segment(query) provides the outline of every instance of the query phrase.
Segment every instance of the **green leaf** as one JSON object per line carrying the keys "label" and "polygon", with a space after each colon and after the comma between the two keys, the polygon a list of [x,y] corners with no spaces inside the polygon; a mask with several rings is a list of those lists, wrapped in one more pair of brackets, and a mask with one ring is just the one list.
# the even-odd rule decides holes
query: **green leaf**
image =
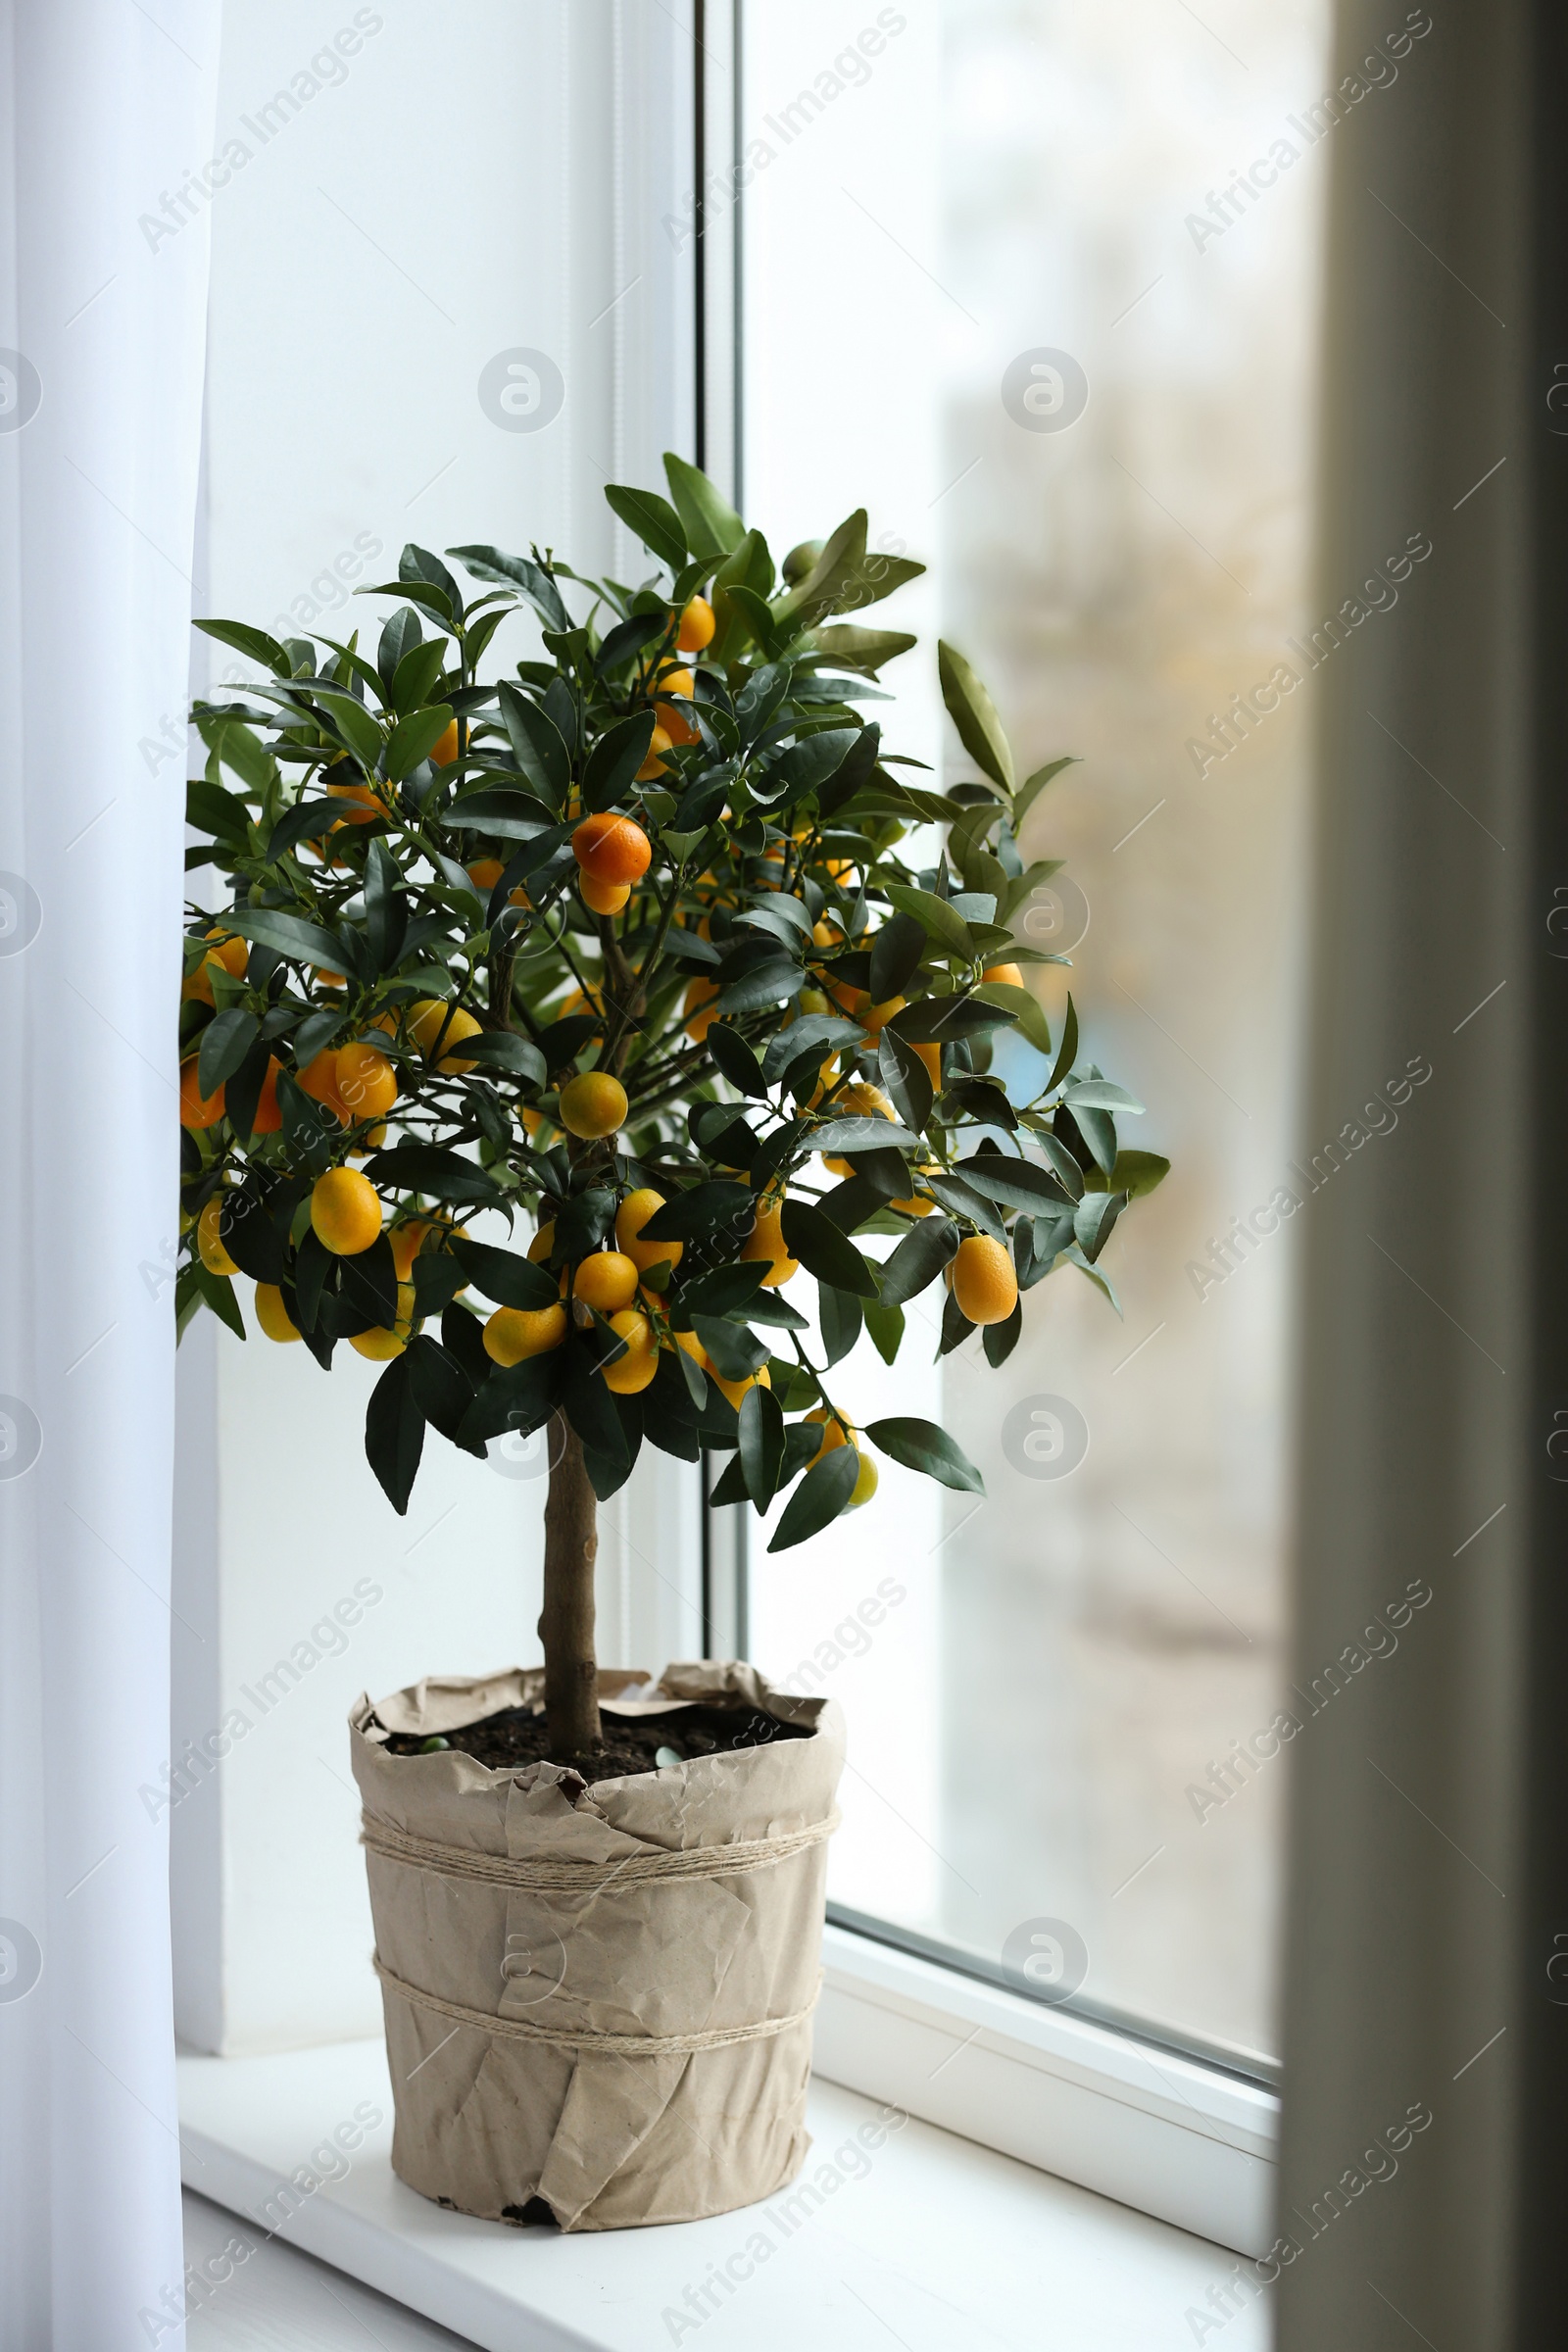
{"label": "green leaf", "polygon": [[[449,1306],[465,1284],[464,1269],[444,1251],[434,1254],[427,1251],[416,1254],[412,1263],[410,1280],[414,1283],[416,1317],[422,1318],[440,1313]],[[488,1374],[489,1360],[487,1356],[481,1379]],[[444,1436],[453,1434],[442,1425]]]}
{"label": "green leaf", "polygon": [[1004,1206],[1022,1209],[1032,1215],[1064,1202],[1067,1197],[1057,1176],[1030,1161],[993,1153],[977,1154],[958,1163],[953,1174],[987,1199],[1001,1202]]}
{"label": "green leaf", "polygon": [[918,641],[914,633],[900,631],[867,629],[848,624],[823,627],[817,631],[815,643],[838,664],[875,678],[882,666],[912,648]]}
{"label": "green leaf", "polygon": [[333,970],[343,970],[343,945],[335,934],[281,910],[251,908],[226,914],[223,921],[229,930],[270,948],[290,959]]}
{"label": "green leaf", "polygon": [[819,1533],[846,1509],[859,1476],[859,1459],[856,1447],[846,1445],[823,1455],[807,1473],[790,1497],[768,1546],[769,1554],[788,1549]]}
{"label": "green leaf", "polygon": [[847,583],[834,601],[839,611],[857,611],[886,599],[904,585],[925,573],[926,566],[918,561],[868,552],[852,567]]}
{"label": "green leaf", "polygon": [[604,639],[594,663],[597,674],[604,679],[626,666],[643,648],[664,635],[669,627],[669,613],[662,609],[653,612],[636,612],[611,630]]}
{"label": "green leaf", "polygon": [[917,1136],[923,1133],[930,1117],[933,1102],[933,1087],[927,1067],[908,1043],[890,1027],[883,1027],[878,1044],[878,1072],[905,1125]]}
{"label": "green leaf", "polygon": [[378,722],[358,698],[346,692],[318,687],[313,690],[313,699],[326,715],[328,727],[369,770],[374,768],[380,757],[385,740]]}
{"label": "green leaf", "polygon": [[664,470],[687,547],[695,558],[735,551],[746,536],[746,525],[727,504],[707,474],[669,451],[663,457]]}
{"label": "green leaf", "polygon": [[822,729],[794,744],[762,776],[751,780],[754,796],[760,800],[791,802],[818,788],[837,772],[862,732],[857,726]]}
{"label": "green leaf", "polygon": [[459,1238],[447,1244],[447,1250],[480,1291],[500,1306],[538,1311],[559,1301],[558,1277],[543,1266],[508,1250]]}
{"label": "green leaf", "polygon": [[362,585],[354,590],[355,595],[398,597],[433,614],[447,628],[452,628],[455,619],[451,600],[443,590],[432,583],[416,578],[403,578],[391,582]]}
{"label": "green leaf", "polygon": [[878,1285],[860,1252],[821,1211],[800,1200],[786,1200],[782,1211],[781,1232],[786,1250],[824,1285],[861,1297],[876,1297]]}
{"label": "green leaf", "polygon": [[604,1457],[608,1464],[620,1466],[623,1474],[630,1466],[630,1451],[613,1394],[608,1389],[588,1348],[575,1336],[563,1351],[564,1355],[562,1378],[563,1398],[569,1420],[587,1448]]}
{"label": "green leaf", "polygon": [[819,1319],[824,1351],[824,1369],[830,1368],[849,1354],[859,1339],[863,1318],[859,1298],[828,1287],[819,1287]]}
{"label": "green leaf", "polygon": [[399,720],[394,730],[386,751],[386,773],[393,781],[400,781],[411,773],[428,755],[452,721],[453,713],[449,707],[443,704],[414,711]]}
{"label": "green leaf", "polygon": [[867,526],[867,513],[861,508],[846,518],[829,537],[807,576],[772,608],[772,617],[780,634],[811,626],[832,612],[855,575],[857,564],[864,558]]}
{"label": "green leaf", "polygon": [[1051,1075],[1043,1092],[1047,1094],[1054,1092],[1073,1065],[1077,1054],[1079,1033],[1077,1016],[1072,998],[1069,993],[1058,1051]]}
{"label": "green leaf", "polygon": [[220,723],[214,729],[212,738],[219,757],[252,792],[265,792],[276,782],[276,761],[251,729],[242,722],[231,720]]}
{"label": "green leaf", "polygon": [[1087,1192],[1075,1207],[1073,1226],[1075,1242],[1091,1264],[1097,1261],[1126,1202],[1126,1197],[1120,1193]]}
{"label": "green leaf", "polygon": [[463,564],[475,577],[519,589],[549,629],[560,631],[570,629],[570,617],[552,577],[537,564],[525,558],[512,556],[488,544],[448,549],[446,553]]}
{"label": "green leaf", "polygon": [[733,1225],[738,1237],[748,1226],[755,1209],[755,1198],[748,1186],[717,1180],[705,1182],[672,1197],[642,1226],[640,1238],[646,1242],[696,1240],[725,1225]]}
{"label": "green leaf", "polygon": [[814,1053],[819,1060],[845,1047],[858,1045],[863,1034],[860,1025],[834,1014],[807,1014],[775,1033],[765,1051],[762,1066],[763,1077],[773,1085],[795,1061]]}
{"label": "green leaf", "polygon": [[[469,1450],[482,1449],[487,1442],[510,1428],[524,1436],[543,1425],[556,1407],[561,1384],[561,1350],[551,1350],[507,1368],[491,1367],[484,1358],[488,1373],[459,1426],[457,1443]],[[459,1311],[451,1308],[443,1319],[443,1340],[447,1339],[448,1325]],[[475,1355],[483,1354],[481,1341]],[[478,1373],[477,1359],[470,1368]]]}
{"label": "green leaf", "polygon": [[219,785],[211,783],[204,778],[193,778],[187,784],[185,820],[192,829],[209,834],[220,842],[243,844],[247,838],[250,820],[249,811],[244,802]]}
{"label": "green leaf", "polygon": [[344,1337],[355,1327],[351,1318],[358,1318],[360,1329],[390,1328],[397,1318],[398,1279],[390,1243],[383,1232],[368,1250],[344,1257],[339,1261],[338,1286],[342,1308],[337,1330]]}
{"label": "green leaf", "polygon": [[802,1330],[808,1327],[808,1319],[777,1295],[775,1291],[770,1290],[760,1293],[748,1307],[749,1319],[770,1328],[792,1330]]}
{"label": "green leaf", "polygon": [[198,1080],[203,1098],[210,1098],[218,1088],[237,1071],[259,1035],[259,1022],[254,1014],[238,1006],[219,1013],[202,1033],[198,1058]]}
{"label": "green leaf", "polygon": [[365,870],[366,943],[370,961],[379,974],[396,969],[408,929],[409,901],[399,887],[400,872],[385,840],[377,837],[368,847]]}
{"label": "green leaf", "polygon": [[707,1034],[707,1045],[713,1061],[724,1076],[742,1094],[755,1098],[764,1098],[768,1090],[755,1053],[737,1031],[721,1023],[710,1024]]}
{"label": "green leaf", "polygon": [[544,1056],[536,1046],[514,1032],[489,1031],[476,1038],[464,1041],[463,1058],[481,1068],[502,1070],[529,1081],[540,1089],[545,1085],[547,1074]]}
{"label": "green leaf", "polygon": [[1064,1143],[1041,1119],[1030,1117],[1024,1123],[1035,1137],[1058,1177],[1069,1199],[1075,1201],[1081,1197],[1088,1181],[1077,1159]]}
{"label": "green leaf", "polygon": [[278,1284],[290,1278],[285,1243],[268,1210],[267,1200],[248,1189],[234,1188],[220,1196],[220,1235],[232,1259],[254,1280]]}
{"label": "green leaf", "polygon": [[1169,1171],[1170,1161],[1160,1154],[1138,1151],[1119,1151],[1108,1176],[1098,1168],[1082,1180],[1086,1189],[1125,1194],[1130,1200],[1152,1192]]}
{"label": "green leaf", "polygon": [[1075,1113],[1080,1107],[1142,1114],[1146,1107],[1123,1089],[1103,1079],[1096,1078],[1073,1082],[1066,1090],[1062,1099]]}
{"label": "green leaf", "polygon": [[[421,627],[418,614],[412,607],[403,606],[382,623],[376,650],[376,665],[385,701],[393,700],[393,688],[399,664],[421,641]],[[421,693],[415,699],[421,702],[425,696]]]}
{"label": "green leaf", "polygon": [[1014,786],[1014,771],[1010,750],[990,695],[965,659],[946,642],[938,642],[939,675],[944,702],[965,750],[980,768],[1010,796]]}
{"label": "green leaf", "polygon": [[701,1314],[693,1314],[692,1326],[710,1358],[719,1377],[733,1382],[746,1379],[767,1361],[770,1348],[743,1325],[722,1318]]}
{"label": "green leaf", "polygon": [[991,1003],[1014,1015],[1019,1034],[1042,1054],[1049,1057],[1053,1050],[1050,1029],[1042,1006],[1030,990],[1010,983],[986,982],[973,993],[981,1001]]}
{"label": "green leaf", "polygon": [[439,637],[425,642],[416,641],[398,662],[393,676],[390,697],[393,708],[400,715],[412,713],[427,704],[444,667],[447,642]]}
{"label": "green leaf", "polygon": [[920,1143],[919,1135],[876,1113],[869,1115],[853,1115],[831,1120],[811,1130],[808,1141],[812,1149],[837,1155],[879,1152],[883,1150],[917,1150]]}
{"label": "green leaf", "polygon": [[302,800],[286,810],[270,832],[264,855],[267,863],[274,862],[303,840],[322,837],[333,825],[342,822],[342,802],[322,797]]}
{"label": "green leaf", "polygon": [[759,1513],[764,1510],[776,1492],[785,1461],[786,1430],[781,1407],[768,1389],[757,1385],[743,1395],[738,1414],[738,1454],[749,1496]]}
{"label": "green leaf", "polygon": [[923,920],[912,913],[896,911],[875,935],[871,951],[868,985],[872,1003],[882,1004],[902,993],[919,965],[927,935]]}
{"label": "green leaf", "polygon": [[1070,755],[1056,759],[1032,773],[1018,790],[1013,801],[1011,818],[1014,834],[1018,832],[1029,809],[1038,796],[1053,779],[1070,765],[1080,763],[1079,757]]}
{"label": "green leaf", "polygon": [[619,721],[602,736],[589,755],[583,773],[582,798],[584,808],[597,813],[612,807],[625,796],[648,754],[657,717],[651,709]]}
{"label": "green leaf", "polygon": [[447,601],[455,621],[464,616],[464,601],[455,579],[444,564],[431,552],[414,543],[407,543],[400,554],[399,576],[405,586],[412,582],[423,582],[437,589]]}
{"label": "green leaf", "polygon": [[498,1198],[498,1187],[482,1168],[455,1152],[434,1146],[404,1143],[394,1150],[376,1152],[365,1162],[364,1172],[371,1183],[392,1189],[417,1191],[451,1203],[485,1203]]}
{"label": "green leaf", "polygon": [[446,814],[448,825],[475,828],[497,839],[544,843],[547,835],[551,837],[540,853],[540,858],[552,853],[564,832],[568,838],[571,827],[553,827],[536,813],[542,805],[527,793],[499,789],[466,794],[453,803]]}
{"label": "green leaf", "polygon": [[898,1307],[925,1290],[956,1252],[959,1236],[952,1220],[935,1215],[925,1218],[909,1230],[896,1248],[881,1270],[880,1302],[884,1308]]}
{"label": "green leaf", "polygon": [[398,1515],[405,1515],[420,1460],[425,1421],[413,1393],[412,1372],[406,1353],[388,1363],[368,1403],[366,1427],[366,1452],[370,1465]]}
{"label": "green leaf", "polygon": [[681,518],[673,507],[656,493],[610,483],[605,490],[606,499],[621,521],[673,572],[678,572],[686,562],[690,552]]}
{"label": "green leaf", "polygon": [[[691,1316],[699,1312],[714,1317],[724,1317],[745,1306],[750,1315],[763,1302],[758,1298],[769,1266],[762,1261],[737,1261],[684,1283],[680,1293],[680,1304]],[[647,1238],[648,1226],[644,1225],[642,1237]]]}
{"label": "green leaf", "polygon": [[264,663],[276,674],[287,678],[290,674],[290,666],[281,645],[262,630],[237,622],[208,618],[193,619],[192,625],[210,637],[239,652],[254,661]]}
{"label": "green leaf", "polygon": [[917,1417],[892,1417],[868,1424],[864,1433],[885,1455],[906,1467],[930,1476],[955,1491],[986,1494],[983,1478],[952,1437],[943,1428]]}
{"label": "green leaf", "polygon": [[772,610],[760,595],[743,584],[737,584],[714,592],[715,614],[731,614],[742,623],[744,629],[766,656],[771,658],[777,649],[779,641]]}
{"label": "green leaf", "polygon": [[810,940],[813,927],[811,914],[800,899],[787,892],[770,890],[765,903],[737,918],[740,922],[771,929],[774,935],[787,945],[798,939]]}
{"label": "green leaf", "polygon": [[423,1417],[451,1442],[455,1440],[474,1392],[459,1364],[432,1337],[421,1333],[413,1338],[407,1349],[412,1396]]}
{"label": "green leaf", "polygon": [[1015,1303],[1012,1313],[1001,1323],[985,1326],[982,1336],[983,1350],[992,1369],[1000,1368],[1012,1352],[1021,1335],[1022,1327],[1021,1301]]}
{"label": "green leaf", "polygon": [[203,1300],[241,1341],[246,1340],[247,1334],[242,1314],[234,1294],[231,1279],[214,1273],[198,1260],[194,1269],[197,1287]]}
{"label": "green leaf", "polygon": [[308,1336],[314,1332],[324,1293],[330,1281],[335,1282],[338,1260],[326,1250],[312,1227],[307,1223],[295,1254],[294,1287],[295,1319],[299,1328]]}
{"label": "green leaf", "polygon": [[1003,1220],[989,1200],[961,1181],[951,1176],[927,1171],[923,1179],[926,1188],[936,1200],[954,1215],[967,1220],[992,1238],[1005,1243],[1005,1228]]}
{"label": "green leaf", "polygon": [[1102,1291],[1120,1318],[1122,1312],[1117,1295],[1113,1285],[1101,1267],[1089,1261],[1077,1244],[1073,1243],[1062,1252],[1066,1259],[1075,1265]]}
{"label": "green leaf", "polygon": [[715,1001],[718,1012],[724,1016],[774,1005],[797,995],[806,983],[806,973],[800,965],[789,959],[775,959],[750,968],[734,981],[726,984]]}
{"label": "green leaf", "polygon": [[976,946],[966,923],[948,902],[925,890],[908,885],[891,884],[886,892],[891,902],[900,911],[909,914],[922,925],[926,933],[948,953],[972,961],[976,956]]}
{"label": "green leaf", "polygon": [[1101,1107],[1085,1105],[1067,1110],[1060,1114],[1073,1120],[1101,1170],[1108,1176],[1117,1155],[1117,1143],[1113,1113]]}
{"label": "green leaf", "polygon": [[570,779],[570,756],[559,728],[541,707],[507,680],[498,686],[499,707],[513,754],[521,772],[553,808],[559,808],[564,800]]}
{"label": "green leaf", "polygon": [[881,1359],[890,1366],[895,1362],[904,1336],[906,1321],[902,1307],[888,1305],[883,1300],[867,1301],[863,1310],[865,1326]]}

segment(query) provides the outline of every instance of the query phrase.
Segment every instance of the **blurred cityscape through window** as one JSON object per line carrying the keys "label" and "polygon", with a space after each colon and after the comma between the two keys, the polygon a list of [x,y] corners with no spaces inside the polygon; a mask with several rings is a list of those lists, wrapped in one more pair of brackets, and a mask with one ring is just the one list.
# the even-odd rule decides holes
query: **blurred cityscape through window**
{"label": "blurred cityscape through window", "polygon": [[[1326,117],[1327,0],[1229,0],[1199,15],[1165,1],[967,0],[873,10],[866,0],[805,0],[791,10],[744,8],[741,374],[744,506],[779,552],[867,505],[872,544],[923,558],[930,572],[871,616],[921,631],[923,647],[888,669],[887,735],[955,783],[973,772],[940,710],[931,639],[951,638],[991,685],[1023,775],[1063,751],[1080,755],[1028,816],[1023,854],[1066,862],[1030,916],[1031,936],[1073,959],[1034,975],[1055,1034],[1070,987],[1089,1054],[1149,1106],[1121,1142],[1169,1155],[1171,1176],[1122,1221],[1103,1258],[1125,1319],[1071,1266],[1027,1295],[1022,1342],[999,1372],[972,1343],[936,1367],[933,1295],[916,1302],[893,1371],[862,1341],[837,1387],[858,1421],[893,1409],[941,1417],[986,1474],[983,1503],[884,1465],[878,1500],[798,1552],[752,1543],[751,1630],[759,1663],[843,1700],[852,1754],[830,1885],[837,1901],[993,1961],[1053,1920],[1082,1939],[1085,1998],[1176,2039],[1266,2056],[1277,2047],[1275,1975],[1285,1758],[1248,1749],[1282,1705],[1294,1202],[1308,1192],[1297,1124],[1311,719],[1309,529]],[[1019,1101],[1041,1084],[1040,1058],[1019,1044],[996,1060]]]}

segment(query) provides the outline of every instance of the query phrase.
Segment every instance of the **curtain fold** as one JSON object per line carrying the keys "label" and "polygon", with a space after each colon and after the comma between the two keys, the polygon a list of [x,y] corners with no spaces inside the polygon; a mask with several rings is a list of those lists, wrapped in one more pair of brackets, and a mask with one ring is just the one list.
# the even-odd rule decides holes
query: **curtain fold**
{"label": "curtain fold", "polygon": [[[1561,1759],[1568,1391],[1561,1200],[1568,1040],[1568,858],[1559,718],[1568,439],[1563,265],[1561,14],[1524,0],[1411,16],[1426,27],[1392,82],[1333,127],[1319,611],[1334,615],[1417,537],[1431,549],[1370,627],[1344,630],[1320,670],[1314,1029],[1305,1112],[1310,1150],[1365,1119],[1385,1140],[1332,1177],[1308,1217],[1303,1285],[1295,1740],[1278,2337],[1283,2352],[1427,2343],[1481,2352],[1560,2342],[1562,2292],[1554,2265],[1566,2173],[1560,2122],[1568,1980]],[[1387,7],[1344,0],[1337,34],[1336,88],[1376,53],[1395,21]],[[1414,1056],[1431,1071],[1392,1132],[1379,1102]]]}
{"label": "curtain fold", "polygon": [[11,2352],[97,2352],[183,2342],[183,2276],[170,1977],[167,1828],[141,1794],[168,1761],[173,1329],[171,1298],[177,1213],[176,1060],[186,684],[207,288],[208,188],[189,177],[214,154],[219,0],[165,0],[156,12],[61,0],[0,0],[0,174],[7,224],[0,238],[0,2345]]}

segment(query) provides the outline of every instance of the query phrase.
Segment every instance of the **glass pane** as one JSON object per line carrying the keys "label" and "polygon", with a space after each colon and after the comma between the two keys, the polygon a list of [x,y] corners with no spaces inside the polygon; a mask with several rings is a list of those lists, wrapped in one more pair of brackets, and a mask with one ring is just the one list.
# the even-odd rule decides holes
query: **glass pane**
{"label": "glass pane", "polygon": [[[1028,1295],[1022,1343],[998,1372],[974,1340],[934,1367],[939,1292],[919,1299],[894,1371],[862,1345],[835,1374],[835,1396],[862,1423],[887,1410],[938,1414],[985,1472],[987,1499],[949,1494],[886,1464],[879,1499],[800,1553],[752,1552],[752,1646],[763,1667],[834,1692],[850,1713],[852,1764],[831,1885],[838,1901],[996,1961],[1022,1951],[1048,1993],[1084,1949],[1083,1997],[1174,2036],[1258,2054],[1274,2049],[1277,1864],[1286,1767],[1267,1729],[1281,1705],[1293,1215],[1312,1181],[1293,1170],[1308,768],[1308,539],[1323,164],[1308,108],[1323,83],[1328,5],[1088,9],[1052,0],[973,0],[879,13],[814,0],[788,11],[746,7],[743,381],[746,511],[781,549],[866,504],[873,543],[924,558],[931,573],[883,609],[889,623],[953,638],[989,681],[1025,772],[1064,751],[1084,758],[1045,792],[1024,828],[1024,857],[1066,860],[1028,917],[1032,937],[1073,958],[1034,980],[1057,1036],[1069,987],[1082,1011],[1084,1052],[1150,1107],[1122,1122],[1121,1145],[1167,1153],[1172,1174],[1121,1223],[1102,1256],[1126,1319],[1068,1264]],[[941,714],[925,651],[891,668],[887,734],[954,783],[975,772]],[[1042,1060],[1018,1045],[996,1060],[1019,1102],[1041,1085]]]}

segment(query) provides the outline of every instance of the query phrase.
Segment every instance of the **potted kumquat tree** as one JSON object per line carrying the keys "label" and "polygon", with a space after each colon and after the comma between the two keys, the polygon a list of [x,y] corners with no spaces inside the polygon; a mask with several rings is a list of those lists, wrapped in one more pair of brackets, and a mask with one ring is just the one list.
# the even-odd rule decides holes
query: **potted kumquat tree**
{"label": "potted kumquat tree", "polygon": [[[1054,1040],[1023,968],[1044,959],[1011,926],[1055,867],[1022,860],[1018,832],[1063,759],[1019,781],[991,699],[958,653],[939,648],[942,693],[978,776],[942,794],[881,743],[878,673],[915,640],[848,620],[921,569],[867,551],[863,511],[781,565],[695,467],[666,459],[670,498],[612,486],[608,499],[659,567],[638,586],[582,578],[549,554],[451,549],[478,594],[430,552],[406,548],[374,649],[202,621],[266,674],[193,716],[210,756],[187,811],[230,903],[191,913],[181,1012],[182,1322],[203,1302],[244,1338],[237,1275],[254,1281],[254,1324],[329,1367],[340,1343],[384,1365],[367,1409],[368,1464],[401,1513],[429,1433],[478,1457],[505,1432],[542,1432],[549,1448],[540,1668],[425,1681],[351,1718],[398,2110],[393,2164],[416,2188],[470,2214],[589,2229],[696,2217],[767,2196],[799,2168],[825,1864],[843,1745],[837,1707],[775,1690],[743,1663],[672,1665],[660,1681],[598,1666],[593,1639],[596,1503],[622,1487],[645,1444],[686,1461],[727,1453],[713,1499],[781,1509],[768,1550],[787,1550],[873,1496],[879,1456],[964,1491],[981,1479],[942,1427],[905,1416],[853,1426],[833,1376],[863,1331],[892,1363],[911,1298],[944,1281],[943,1352],[980,1328],[993,1366],[1018,1340],[1024,1293],[1064,1263],[1110,1289],[1097,1261],[1120,1212],[1167,1164],[1118,1148],[1116,1118],[1140,1107],[1081,1055],[1072,1002]],[[1036,1050],[1041,1086],[1020,1104],[991,1071],[992,1040],[1010,1028]],[[481,677],[497,630],[520,612],[541,623],[538,652]]]}

